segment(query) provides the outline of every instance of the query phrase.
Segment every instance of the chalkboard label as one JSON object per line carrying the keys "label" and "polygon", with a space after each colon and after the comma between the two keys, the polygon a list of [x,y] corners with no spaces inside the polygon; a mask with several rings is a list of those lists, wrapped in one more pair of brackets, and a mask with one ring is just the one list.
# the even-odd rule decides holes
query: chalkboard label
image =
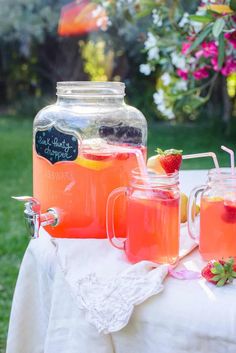
{"label": "chalkboard label", "polygon": [[53,164],[63,161],[72,161],[76,159],[78,155],[78,139],[74,134],[67,133],[60,131],[53,126],[46,130],[37,130],[35,137],[35,146],[37,154],[45,158]]}

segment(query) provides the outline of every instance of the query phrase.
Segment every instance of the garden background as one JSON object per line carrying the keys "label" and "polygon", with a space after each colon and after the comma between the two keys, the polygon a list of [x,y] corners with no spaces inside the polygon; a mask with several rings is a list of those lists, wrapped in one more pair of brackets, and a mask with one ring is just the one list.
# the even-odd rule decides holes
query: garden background
{"label": "garden background", "polygon": [[[224,144],[235,149],[236,129],[235,96],[236,91],[235,30],[234,1],[179,1],[145,0],[91,1],[85,0],[72,2],[61,0],[0,0],[0,190],[1,194],[0,203],[0,352],[4,352],[11,303],[16,278],[22,257],[29,240],[26,235],[21,205],[12,200],[11,195],[32,195],[32,165],[31,158],[32,136],[32,121],[38,110],[56,100],[55,89],[57,81],[80,81],[85,80],[108,81],[123,81],[126,85],[126,102],[140,109],[147,118],[149,128],[148,147],[149,155],[154,155],[156,147],[183,149],[186,154],[195,152],[212,151],[217,153],[222,166],[228,165],[230,158],[220,150],[220,145]],[[210,160],[184,161],[183,169],[192,169],[210,168],[213,164]]]}

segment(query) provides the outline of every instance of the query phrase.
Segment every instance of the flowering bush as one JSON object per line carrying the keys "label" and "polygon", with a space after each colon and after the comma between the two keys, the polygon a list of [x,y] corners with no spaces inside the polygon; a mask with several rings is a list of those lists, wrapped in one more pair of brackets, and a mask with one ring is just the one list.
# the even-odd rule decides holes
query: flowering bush
{"label": "flowering bush", "polygon": [[147,34],[147,38],[144,44],[145,50],[147,54],[147,62],[140,65],[140,71],[145,75],[149,75],[153,72],[160,70],[160,74],[157,81],[157,90],[154,96],[154,100],[160,113],[165,117],[169,119],[173,119],[180,114],[186,113],[191,116],[194,117],[198,108],[209,100],[216,81],[219,76],[230,77],[236,70],[236,17],[235,12],[236,6],[235,1],[221,1],[215,2],[206,0],[201,2],[196,12],[192,15],[186,12],[181,13],[181,7],[176,7],[171,15],[168,7],[163,5],[152,10],[152,24]]}
{"label": "flowering bush", "polygon": [[161,0],[152,1],[136,0],[130,0],[126,2],[122,0],[106,2],[106,9],[112,8],[114,14],[114,7],[123,7],[125,13],[129,12],[139,20],[144,17],[151,18],[144,43],[144,51],[146,55],[146,62],[141,64],[139,68],[142,74],[148,76],[156,76],[156,91],[153,98],[159,112],[164,117],[170,120],[185,114],[194,118],[199,107],[208,101],[211,96],[214,87],[219,77],[225,77],[231,84],[231,96],[235,94],[236,89],[232,90],[232,76],[235,82],[236,62],[236,0],[215,1],[205,0],[199,1],[194,13],[186,12],[181,4],[181,0],[173,0],[171,7],[169,2]]}

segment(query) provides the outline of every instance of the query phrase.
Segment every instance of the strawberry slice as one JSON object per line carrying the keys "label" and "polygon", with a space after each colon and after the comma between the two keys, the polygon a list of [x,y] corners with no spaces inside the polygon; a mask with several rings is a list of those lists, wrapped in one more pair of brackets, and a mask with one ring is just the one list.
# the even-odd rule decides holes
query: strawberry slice
{"label": "strawberry slice", "polygon": [[119,160],[127,160],[129,157],[129,153],[117,153],[116,157],[118,161]]}
{"label": "strawberry slice", "polygon": [[172,192],[170,191],[157,189],[153,189],[153,191],[155,198],[161,199],[164,200],[171,200],[169,199],[173,200],[174,198],[174,196]]}
{"label": "strawberry slice", "polygon": [[174,173],[178,171],[179,171],[182,161],[182,150],[171,149],[167,150],[164,151],[158,148],[157,151],[159,157],[159,161],[162,167],[168,175],[169,174]]}

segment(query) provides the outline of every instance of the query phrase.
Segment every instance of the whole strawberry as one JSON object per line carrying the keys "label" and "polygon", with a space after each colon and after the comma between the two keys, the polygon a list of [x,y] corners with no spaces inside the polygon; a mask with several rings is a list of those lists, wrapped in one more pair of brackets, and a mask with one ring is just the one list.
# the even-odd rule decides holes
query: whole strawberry
{"label": "whole strawberry", "polygon": [[164,151],[158,148],[157,151],[157,152],[159,156],[159,160],[162,167],[165,171],[168,174],[173,173],[177,171],[179,171],[182,161],[182,150],[171,149],[167,150]]}
{"label": "whole strawberry", "polygon": [[204,278],[209,282],[214,284],[219,287],[232,282],[235,277],[236,279],[236,265],[234,264],[234,260],[233,258],[229,258],[229,259],[224,261],[224,260],[215,261],[215,260],[209,262],[203,269],[201,273]]}

